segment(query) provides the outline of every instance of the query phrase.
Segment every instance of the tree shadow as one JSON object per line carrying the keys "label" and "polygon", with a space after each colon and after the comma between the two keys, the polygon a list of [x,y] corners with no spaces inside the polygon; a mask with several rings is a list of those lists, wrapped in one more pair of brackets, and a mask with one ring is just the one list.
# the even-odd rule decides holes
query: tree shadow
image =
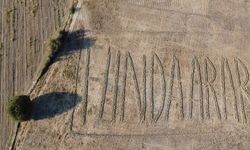
{"label": "tree shadow", "polygon": [[80,7],[74,7],[74,13],[78,12],[82,9]]}
{"label": "tree shadow", "polygon": [[47,119],[45,118],[50,118],[63,113],[71,109],[77,105],[80,102],[81,98],[80,96],[74,93],[60,92],[52,92],[54,93],[50,93],[36,97],[32,102],[33,102],[33,107],[32,112],[31,119],[38,120]]}
{"label": "tree shadow", "polygon": [[87,49],[91,47],[95,44],[96,40],[96,39],[90,37],[89,38],[88,33],[90,31],[81,29],[72,32],[68,32],[66,36],[64,37],[63,42],[63,53],[66,54],[72,53],[78,51],[82,49]]}

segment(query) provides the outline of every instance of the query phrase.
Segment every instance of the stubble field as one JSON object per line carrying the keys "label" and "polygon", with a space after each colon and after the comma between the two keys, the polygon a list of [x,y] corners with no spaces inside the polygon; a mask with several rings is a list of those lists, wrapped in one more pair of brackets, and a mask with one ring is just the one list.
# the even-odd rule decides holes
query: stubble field
{"label": "stubble field", "polygon": [[34,0],[31,1],[27,0],[1,0],[0,3],[0,72],[1,76],[0,85],[0,93],[1,97],[0,102],[0,149],[4,149],[11,144],[11,138],[15,133],[16,124],[10,120],[6,113],[6,102],[9,97],[18,94],[26,94],[36,79],[44,57],[46,54],[46,44],[56,31],[65,24],[65,22],[68,16],[68,10],[72,4],[72,0]]}

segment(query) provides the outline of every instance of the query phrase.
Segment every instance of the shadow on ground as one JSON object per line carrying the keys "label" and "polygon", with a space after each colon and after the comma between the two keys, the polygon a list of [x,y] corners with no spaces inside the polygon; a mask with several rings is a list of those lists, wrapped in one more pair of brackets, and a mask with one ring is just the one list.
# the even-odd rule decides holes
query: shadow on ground
{"label": "shadow on ground", "polygon": [[72,32],[68,32],[66,36],[63,41],[63,50],[64,54],[66,54],[81,50],[82,49],[87,49],[91,47],[95,44],[96,40],[92,38],[91,38],[86,34],[90,31],[80,29],[82,30],[77,30]]}
{"label": "shadow on ground", "polygon": [[33,109],[31,119],[38,120],[54,117],[55,116],[63,113],[71,109],[76,106],[79,102],[81,98],[81,97],[76,94],[63,92],[52,92],[54,93],[50,93],[36,97],[33,101]]}
{"label": "shadow on ground", "polygon": [[80,11],[82,9],[79,7],[75,7],[74,9],[74,13],[76,13]]}

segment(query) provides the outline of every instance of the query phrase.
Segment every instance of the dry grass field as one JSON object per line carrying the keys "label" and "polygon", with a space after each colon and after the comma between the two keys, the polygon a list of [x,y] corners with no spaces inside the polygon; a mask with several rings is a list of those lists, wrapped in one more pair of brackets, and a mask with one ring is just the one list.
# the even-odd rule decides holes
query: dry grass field
{"label": "dry grass field", "polygon": [[65,22],[68,16],[68,9],[72,6],[73,0],[1,0],[0,3],[0,72],[1,76],[0,81],[0,96],[1,94],[0,103],[0,149],[5,150],[11,143],[11,138],[15,133],[16,124],[12,122],[6,114],[5,104],[8,98],[9,97],[18,94],[26,94],[36,79],[38,72],[41,67],[41,64],[46,53],[46,44],[53,35],[61,27],[65,25]]}
{"label": "dry grass field", "polygon": [[35,106],[31,121],[21,123],[13,149],[23,150],[42,149],[78,150],[82,149],[97,150],[113,149],[125,150],[129,149],[164,150],[212,150],[216,149],[231,150],[250,150],[250,85],[249,81],[250,47],[250,2],[238,0],[202,0],[198,1],[188,0],[78,0],[77,9],[72,18],[68,35],[58,56],[48,70],[35,86],[31,93]]}

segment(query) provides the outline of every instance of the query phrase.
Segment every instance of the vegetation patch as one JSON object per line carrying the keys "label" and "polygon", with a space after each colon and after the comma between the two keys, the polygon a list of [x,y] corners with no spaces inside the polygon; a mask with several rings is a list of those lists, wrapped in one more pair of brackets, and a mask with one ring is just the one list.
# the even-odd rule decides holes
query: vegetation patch
{"label": "vegetation patch", "polygon": [[15,19],[16,13],[16,8],[15,8],[8,10],[6,14],[6,18],[7,30],[9,32],[11,41],[15,41],[16,38],[15,37],[16,30],[15,27],[16,21],[15,23],[16,17]]}
{"label": "vegetation patch", "polygon": [[75,13],[76,9],[73,5],[69,10],[69,14],[71,15]]}
{"label": "vegetation patch", "polygon": [[3,49],[3,44],[4,43],[0,42],[0,50]]}
{"label": "vegetation patch", "polygon": [[47,71],[49,67],[52,63],[59,50],[62,46],[62,44],[63,40],[67,33],[67,32],[64,31],[66,30],[61,30],[56,37],[56,38],[50,40],[49,44],[49,48],[47,56],[45,59],[42,69],[41,74],[39,78],[43,75],[44,75],[46,71]]}
{"label": "vegetation patch", "polygon": [[38,4],[34,6],[33,7],[31,11],[31,12],[34,18],[36,16],[38,9],[39,5]]}
{"label": "vegetation patch", "polygon": [[10,116],[16,121],[25,121],[30,119],[31,118],[32,108],[32,102],[29,97],[30,96],[23,95],[19,95],[21,96],[15,96],[10,98],[7,104],[7,111]]}
{"label": "vegetation patch", "polygon": [[63,73],[63,77],[64,77],[68,79],[72,80],[76,79],[76,71],[75,73],[76,69],[76,65],[70,64],[66,64],[68,65],[64,68]]}

